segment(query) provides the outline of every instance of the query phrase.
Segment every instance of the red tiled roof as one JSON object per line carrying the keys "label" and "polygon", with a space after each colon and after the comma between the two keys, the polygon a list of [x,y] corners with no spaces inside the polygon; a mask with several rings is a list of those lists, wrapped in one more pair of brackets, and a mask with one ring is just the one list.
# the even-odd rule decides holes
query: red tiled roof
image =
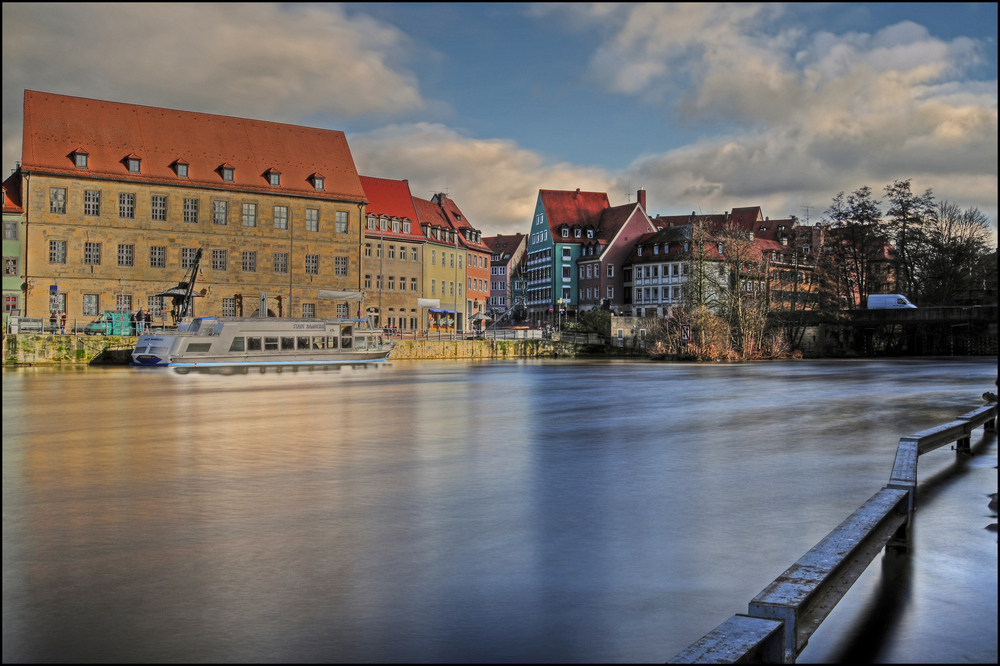
{"label": "red tiled roof", "polygon": [[611,207],[606,193],[571,191],[540,190],[539,192],[551,232],[556,237],[555,230],[562,225],[592,225],[595,229],[599,227],[601,216],[606,209]]}
{"label": "red tiled roof", "polygon": [[451,198],[441,194],[436,195],[437,201],[427,201],[413,196],[413,200],[419,220],[421,225],[437,226],[454,230],[458,233],[458,241],[461,246],[473,251],[489,253],[491,249],[483,243],[467,240],[462,232],[466,230],[476,230]]}
{"label": "red tiled roof", "polygon": [[3,193],[3,213],[19,214],[23,213],[21,187],[22,180],[20,170],[16,171],[4,181],[2,185]]}
{"label": "red tiled roof", "polygon": [[[97,100],[25,90],[22,154],[23,171],[78,174],[82,171],[93,177],[241,190],[271,191],[361,202],[366,199],[344,132],[232,117]],[[88,169],[76,169],[71,156],[77,148],[89,153]],[[141,159],[141,174],[131,174],[123,161],[130,153]],[[324,191],[317,191],[307,178],[318,171],[327,174]],[[269,168],[282,172],[281,188],[271,187],[264,173]],[[217,171],[223,163],[234,167],[234,182],[224,182]],[[178,162],[189,164],[189,178],[179,178],[171,166]]]}
{"label": "red tiled roof", "polygon": [[365,195],[369,202],[365,210],[370,213],[403,219],[408,219],[418,225],[419,221],[407,180],[393,180],[364,176],[360,176]]}

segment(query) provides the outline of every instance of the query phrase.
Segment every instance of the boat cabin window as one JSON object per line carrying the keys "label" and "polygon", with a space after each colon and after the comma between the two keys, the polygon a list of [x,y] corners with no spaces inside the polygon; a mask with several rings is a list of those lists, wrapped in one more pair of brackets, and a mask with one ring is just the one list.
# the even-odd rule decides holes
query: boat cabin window
{"label": "boat cabin window", "polygon": [[326,337],[312,337],[312,349],[316,350],[320,350],[325,349]]}
{"label": "boat cabin window", "polygon": [[281,337],[281,350],[295,350],[295,339],[292,337]]}
{"label": "boat cabin window", "polygon": [[260,337],[247,337],[247,351],[258,351],[262,350],[262,341]]}
{"label": "boat cabin window", "polygon": [[231,352],[241,352],[245,351],[245,337],[235,337],[232,341],[231,346],[229,350]]}
{"label": "boat cabin window", "polygon": [[210,351],[212,344],[210,343],[195,343],[193,342],[188,344],[186,351],[188,353],[206,353]]}
{"label": "boat cabin window", "polygon": [[264,350],[271,351],[278,350],[278,337],[264,337]]}
{"label": "boat cabin window", "polygon": [[301,350],[306,350],[310,349],[310,337],[297,337],[297,348]]}
{"label": "boat cabin window", "polygon": [[327,336],[327,349],[337,349],[339,345],[338,346],[339,338],[336,336]]}
{"label": "boat cabin window", "polygon": [[353,330],[351,326],[345,326],[342,328],[341,345],[342,349],[348,349],[352,348],[352,334]]}

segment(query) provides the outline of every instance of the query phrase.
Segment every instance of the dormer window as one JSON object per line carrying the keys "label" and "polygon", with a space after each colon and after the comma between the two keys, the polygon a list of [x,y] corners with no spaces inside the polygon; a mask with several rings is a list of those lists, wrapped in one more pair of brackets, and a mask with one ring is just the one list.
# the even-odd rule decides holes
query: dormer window
{"label": "dormer window", "polygon": [[234,167],[228,163],[224,163],[217,168],[217,171],[221,176],[225,182],[234,182]]}
{"label": "dormer window", "polygon": [[325,177],[319,173],[315,173],[308,177],[315,190],[320,191],[325,191]]}
{"label": "dormer window", "polygon": [[722,255],[724,254],[724,246],[722,243],[718,243],[720,244],[717,244],[717,249],[719,254]]}
{"label": "dormer window", "polygon": [[654,244],[653,248],[654,252],[654,255],[658,255],[659,246],[655,244]]}
{"label": "dormer window", "polygon": [[593,229],[588,229],[587,232],[587,238],[592,238],[594,237],[594,233]]}
{"label": "dormer window", "polygon": [[178,177],[183,178],[188,178],[188,163],[182,160],[175,160],[171,165],[171,167],[175,172]]}
{"label": "dormer window", "polygon": [[642,246],[638,246],[637,249],[637,256],[642,256]]}
{"label": "dormer window", "polygon": [[83,169],[87,169],[88,167],[89,154],[85,151],[81,149],[77,149],[73,154],[74,163],[76,168]]}
{"label": "dormer window", "polygon": [[564,239],[569,237],[569,229],[565,228],[564,227],[561,231],[561,235]]}
{"label": "dormer window", "polygon": [[138,156],[133,153],[129,155],[125,158],[124,162],[127,168],[130,173],[137,174],[141,173],[141,160]]}
{"label": "dormer window", "polygon": [[576,229],[574,234],[575,238],[581,238],[582,234],[580,229]]}
{"label": "dormer window", "polygon": [[272,187],[281,187],[281,173],[275,169],[271,168],[273,169],[268,169],[265,173],[268,183]]}

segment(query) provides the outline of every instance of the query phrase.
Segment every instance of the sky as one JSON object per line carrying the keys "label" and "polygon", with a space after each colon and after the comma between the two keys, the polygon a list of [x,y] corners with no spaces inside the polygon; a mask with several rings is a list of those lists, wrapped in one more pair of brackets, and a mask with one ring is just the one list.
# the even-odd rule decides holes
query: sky
{"label": "sky", "polygon": [[910,180],[913,191],[983,210],[997,229],[997,3],[774,4],[352,3],[342,4],[3,4],[3,165],[9,174],[20,157],[24,89],[343,130],[361,175],[408,180],[414,197],[446,192],[484,234],[528,233],[539,188],[606,192],[613,206],[635,201],[637,188],[646,189],[649,214],[721,213],[736,207],[760,205],[765,216],[821,221],[835,194],[869,186],[879,195],[895,180]]}

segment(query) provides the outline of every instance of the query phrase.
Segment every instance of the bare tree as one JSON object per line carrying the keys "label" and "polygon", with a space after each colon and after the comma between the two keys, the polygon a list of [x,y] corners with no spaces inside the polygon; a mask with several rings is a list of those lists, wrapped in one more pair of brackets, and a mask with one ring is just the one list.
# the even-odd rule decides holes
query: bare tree
{"label": "bare tree", "polygon": [[[956,204],[943,200],[937,206],[925,229],[928,249],[920,272],[923,278],[922,303],[928,305],[947,305],[976,301],[975,294],[983,292],[991,279],[983,268],[989,264],[983,260],[991,254],[991,233],[988,217],[977,208],[962,209]],[[995,282],[996,267],[995,262],[992,269]]]}
{"label": "bare tree", "polygon": [[931,190],[927,189],[923,195],[917,196],[911,192],[910,180],[897,180],[884,188],[885,198],[888,202],[884,227],[890,240],[895,248],[897,256],[897,274],[896,281],[898,288],[911,297],[920,299],[919,286],[926,283],[921,279],[920,271],[929,248],[926,230],[935,213],[934,198]]}
{"label": "bare tree", "polygon": [[825,213],[831,228],[828,247],[830,251],[824,266],[828,288],[832,290],[832,295],[839,307],[856,307],[867,302],[872,282],[872,266],[874,259],[880,255],[885,245],[885,240],[880,227],[882,213],[873,197],[871,188],[865,186],[845,197],[843,192],[838,193]]}

